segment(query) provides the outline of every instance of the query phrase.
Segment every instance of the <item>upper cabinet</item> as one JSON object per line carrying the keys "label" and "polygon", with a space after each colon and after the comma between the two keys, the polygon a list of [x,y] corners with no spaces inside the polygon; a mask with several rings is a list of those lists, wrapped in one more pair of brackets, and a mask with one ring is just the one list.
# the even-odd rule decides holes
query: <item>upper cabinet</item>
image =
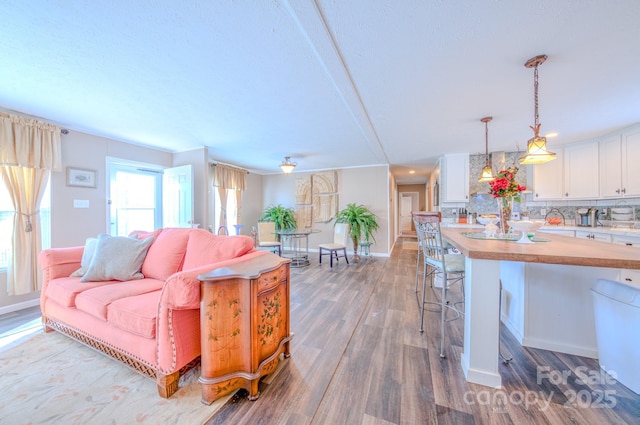
{"label": "upper cabinet", "polygon": [[604,138],[600,142],[600,169],[602,170],[600,178],[600,196],[608,198],[618,198],[628,196],[640,196],[640,169],[637,165],[640,160],[640,128],[639,128]]}
{"label": "upper cabinet", "polygon": [[597,140],[567,144],[561,149],[556,150],[557,159],[548,163],[531,166],[530,181],[534,201],[559,200],[616,198],[640,196],[640,169],[637,165],[640,161],[640,125],[635,126],[601,138]]}
{"label": "upper cabinet", "polygon": [[459,202],[468,202],[469,198],[469,153],[462,153],[460,154],[449,154],[444,156],[440,159],[441,187],[440,185],[441,194],[440,203]]}
{"label": "upper cabinet", "polygon": [[563,185],[563,154],[562,149],[554,149],[557,156],[555,160],[542,164],[532,165],[531,168],[533,200],[556,200],[564,198]]}
{"label": "upper cabinet", "polygon": [[593,199],[599,197],[599,168],[598,145],[598,141],[591,141],[589,142],[577,143],[569,144],[564,147],[564,199]]}

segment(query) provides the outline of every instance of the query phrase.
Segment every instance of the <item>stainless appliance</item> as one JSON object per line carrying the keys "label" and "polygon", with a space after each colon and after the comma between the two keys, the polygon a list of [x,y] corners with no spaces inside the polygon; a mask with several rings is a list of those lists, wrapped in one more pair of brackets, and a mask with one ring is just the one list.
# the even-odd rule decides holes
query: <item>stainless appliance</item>
{"label": "stainless appliance", "polygon": [[588,209],[578,209],[576,212],[577,216],[576,223],[577,226],[590,227],[597,227],[598,210],[595,208],[590,208]]}

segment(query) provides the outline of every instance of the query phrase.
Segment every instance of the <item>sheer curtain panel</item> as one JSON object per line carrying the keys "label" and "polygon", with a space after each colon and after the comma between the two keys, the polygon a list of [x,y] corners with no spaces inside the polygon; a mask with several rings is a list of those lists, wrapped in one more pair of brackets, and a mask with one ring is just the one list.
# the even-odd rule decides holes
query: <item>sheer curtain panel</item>
{"label": "sheer curtain panel", "polygon": [[212,164],[214,171],[214,180],[213,185],[217,188],[221,204],[220,207],[220,224],[227,226],[227,203],[229,191],[233,190],[236,191],[235,196],[237,209],[236,214],[236,223],[240,224],[242,192],[246,187],[246,176],[248,172],[242,169],[227,166],[219,164]]}
{"label": "sheer curtain panel", "polygon": [[0,177],[10,195],[14,210],[12,250],[7,270],[7,291],[9,295],[19,295],[39,290],[41,286],[41,273],[37,260],[41,247],[40,216],[39,209],[41,200],[49,178],[49,171],[61,171],[61,136],[60,127],[33,119],[7,113],[0,112]]}

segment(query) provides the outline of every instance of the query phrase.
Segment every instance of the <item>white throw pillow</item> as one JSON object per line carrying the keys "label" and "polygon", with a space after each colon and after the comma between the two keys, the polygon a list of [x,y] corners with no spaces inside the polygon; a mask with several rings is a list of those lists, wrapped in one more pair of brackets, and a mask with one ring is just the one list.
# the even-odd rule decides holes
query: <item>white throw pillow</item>
{"label": "white throw pillow", "polygon": [[98,240],[99,238],[91,237],[86,239],[83,254],[81,261],[81,267],[70,275],[70,277],[80,277],[84,275],[88,269],[92,259],[94,255]]}
{"label": "white throw pillow", "polygon": [[115,237],[105,234],[99,235],[95,252],[88,269],[85,274],[80,278],[81,282],[115,280],[124,281],[143,278],[145,276],[141,272],[141,267],[150,246],[153,241],[153,236],[142,240],[134,238],[120,236]]}

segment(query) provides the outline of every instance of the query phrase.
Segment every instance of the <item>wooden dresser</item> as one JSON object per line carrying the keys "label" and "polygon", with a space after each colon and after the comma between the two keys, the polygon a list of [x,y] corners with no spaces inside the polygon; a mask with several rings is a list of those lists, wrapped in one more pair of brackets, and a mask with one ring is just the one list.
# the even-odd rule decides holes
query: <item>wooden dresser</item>
{"label": "wooden dresser", "polygon": [[260,378],[273,372],[279,363],[281,353],[285,358],[290,356],[289,342],[293,336],[290,332],[290,260],[270,253],[198,276],[201,283],[201,374],[199,381],[202,385],[202,403],[209,404],[222,396],[243,388],[249,391],[249,400],[256,400],[259,395],[258,385]]}

